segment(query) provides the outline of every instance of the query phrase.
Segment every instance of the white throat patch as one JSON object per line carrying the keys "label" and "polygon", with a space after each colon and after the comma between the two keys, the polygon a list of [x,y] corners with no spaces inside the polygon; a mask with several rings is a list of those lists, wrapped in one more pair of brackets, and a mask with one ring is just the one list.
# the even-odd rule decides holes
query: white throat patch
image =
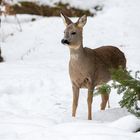
{"label": "white throat patch", "polygon": [[71,54],[70,57],[72,59],[77,60],[79,56],[78,54]]}
{"label": "white throat patch", "polygon": [[71,45],[68,47],[76,50],[79,49],[80,46],[78,46]]}

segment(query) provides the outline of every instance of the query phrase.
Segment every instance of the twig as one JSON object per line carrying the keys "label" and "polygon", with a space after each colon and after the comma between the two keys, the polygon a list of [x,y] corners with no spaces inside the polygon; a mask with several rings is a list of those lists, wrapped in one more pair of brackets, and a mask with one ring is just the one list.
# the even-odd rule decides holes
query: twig
{"label": "twig", "polygon": [[22,32],[22,28],[19,20],[16,14],[15,15],[15,19],[16,19],[19,26],[19,31]]}

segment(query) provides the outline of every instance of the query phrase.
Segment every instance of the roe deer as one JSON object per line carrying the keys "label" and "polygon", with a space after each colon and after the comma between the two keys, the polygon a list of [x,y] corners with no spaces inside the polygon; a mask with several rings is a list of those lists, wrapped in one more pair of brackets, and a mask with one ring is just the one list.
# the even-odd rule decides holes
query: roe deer
{"label": "roe deer", "polygon": [[[66,28],[64,32],[64,37],[61,41],[61,42],[69,47],[70,52],[69,73],[72,84],[73,94],[72,115],[74,118],[75,116],[78,103],[79,93],[79,89],[82,88],[87,88],[88,90],[87,105],[88,103],[88,119],[91,120],[92,118],[92,105],[93,91],[96,86],[107,82],[112,79],[111,78],[110,68],[116,69],[120,66],[125,69],[126,67],[126,59],[123,52],[120,51],[117,47],[111,46],[103,46],[96,49],[84,48],[83,45],[83,38],[82,36],[83,28],[86,23],[87,19],[86,15],[85,15],[78,19],[77,23],[73,23],[67,16],[62,13],[61,12],[61,16],[66,26]],[[101,105],[101,110],[105,110],[106,104],[109,98],[109,94],[102,94],[101,97],[102,100]]]}

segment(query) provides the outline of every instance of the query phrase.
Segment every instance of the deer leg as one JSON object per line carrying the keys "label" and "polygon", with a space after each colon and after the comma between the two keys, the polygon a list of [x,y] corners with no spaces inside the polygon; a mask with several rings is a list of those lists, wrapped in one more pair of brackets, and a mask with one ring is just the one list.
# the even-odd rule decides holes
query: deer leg
{"label": "deer leg", "polygon": [[72,111],[72,116],[75,117],[76,115],[76,110],[78,105],[79,93],[79,88],[78,88],[75,86],[73,86],[73,98]]}
{"label": "deer leg", "polygon": [[87,99],[88,107],[88,120],[92,120],[92,108],[93,94],[93,90],[88,90],[88,95]]}
{"label": "deer leg", "polygon": [[109,99],[109,94],[107,93],[103,93],[105,94],[101,94],[101,100],[102,98],[101,106],[101,110],[105,110],[107,102]]}

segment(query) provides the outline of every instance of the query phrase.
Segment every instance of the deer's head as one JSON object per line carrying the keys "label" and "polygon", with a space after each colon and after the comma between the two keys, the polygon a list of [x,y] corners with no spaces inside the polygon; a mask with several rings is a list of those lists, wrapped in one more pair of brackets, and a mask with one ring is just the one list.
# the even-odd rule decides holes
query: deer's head
{"label": "deer's head", "polygon": [[83,41],[82,34],[83,28],[86,23],[87,19],[86,15],[85,15],[78,19],[79,20],[75,23],[72,22],[67,16],[62,13],[61,12],[61,16],[66,27],[66,29],[64,31],[64,38],[61,40],[62,44],[67,45],[71,48],[73,49],[77,49],[81,46]]}

